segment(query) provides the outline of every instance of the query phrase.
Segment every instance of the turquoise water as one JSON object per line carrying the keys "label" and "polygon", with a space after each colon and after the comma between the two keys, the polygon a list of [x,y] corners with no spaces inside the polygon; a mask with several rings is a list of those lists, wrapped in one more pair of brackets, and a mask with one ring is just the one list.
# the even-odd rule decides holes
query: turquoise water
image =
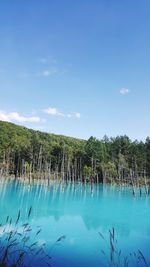
{"label": "turquoise water", "polygon": [[[150,199],[143,193],[142,197],[137,193],[136,197],[133,197],[131,189],[105,185],[94,185],[91,193],[91,185],[77,184],[70,183],[63,185],[59,183],[53,183],[48,187],[43,185],[37,184],[30,185],[12,181],[10,182],[0,182],[0,217],[3,224],[5,223],[5,219],[8,215],[16,220],[19,208],[21,211],[21,217],[20,219],[22,223],[26,222],[29,208],[32,206],[32,211],[30,219],[31,228],[36,230],[40,226],[42,230],[38,238],[40,243],[45,242],[51,253],[52,258],[51,262],[52,266],[78,267],[80,266],[93,267],[103,266],[104,257],[101,251],[102,250],[109,254],[109,235],[108,231],[113,227],[115,228],[115,235],[117,239],[117,245],[124,255],[134,251],[141,250],[146,258],[149,266],[150,258],[149,254],[150,248]],[[54,245],[56,240],[63,235],[66,237],[59,244]],[[99,232],[103,234],[105,241],[100,237]],[[135,266],[131,258],[131,266]],[[31,230],[31,240],[33,234]]]}

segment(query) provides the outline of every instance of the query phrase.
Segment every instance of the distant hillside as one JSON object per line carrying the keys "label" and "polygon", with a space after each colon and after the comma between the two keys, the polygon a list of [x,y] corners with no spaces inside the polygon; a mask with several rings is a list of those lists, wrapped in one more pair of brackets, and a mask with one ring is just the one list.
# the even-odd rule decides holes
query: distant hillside
{"label": "distant hillside", "polygon": [[107,138],[107,135],[103,140],[99,140],[94,137],[90,137],[87,141],[65,136],[45,133],[20,126],[11,123],[0,121],[0,172],[1,176],[8,176],[13,175],[16,177],[21,176],[23,177],[36,178],[72,180],[97,181],[115,181],[117,180],[122,182],[128,179],[139,179],[139,177],[149,177],[150,169],[150,140],[148,137],[145,143],[136,141],[132,142],[127,136],[119,136],[115,138]]}

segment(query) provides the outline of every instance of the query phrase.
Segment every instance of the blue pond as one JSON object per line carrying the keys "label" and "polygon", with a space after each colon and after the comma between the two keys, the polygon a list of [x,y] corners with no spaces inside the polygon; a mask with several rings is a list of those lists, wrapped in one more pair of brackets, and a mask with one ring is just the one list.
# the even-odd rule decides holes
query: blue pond
{"label": "blue pond", "polygon": [[[68,267],[90,266],[99,267],[103,265],[109,256],[110,247],[109,240],[109,229],[115,228],[115,237],[117,240],[117,246],[121,253],[126,256],[140,249],[145,257],[149,267],[150,259],[150,199],[143,193],[141,198],[138,191],[135,198],[133,197],[131,188],[121,188],[116,186],[104,185],[93,185],[92,192],[89,184],[85,185],[80,183],[76,184],[70,183],[62,185],[61,183],[51,183],[49,187],[39,182],[30,185],[26,183],[10,181],[8,182],[0,181],[0,213],[1,223],[5,224],[7,214],[15,221],[19,210],[21,210],[21,223],[27,222],[27,215],[30,207],[32,206],[32,212],[29,220],[32,230],[30,234],[32,240],[34,231],[40,227],[42,230],[38,238],[39,244],[46,241],[46,247],[50,252],[52,257],[51,261],[51,265],[55,267],[63,266]],[[130,266],[143,266],[145,265],[136,265],[132,256],[130,256]],[[61,236],[65,236],[62,241],[55,245],[56,240]],[[2,232],[0,229],[0,237],[2,237]],[[99,232],[104,236],[104,241]]]}

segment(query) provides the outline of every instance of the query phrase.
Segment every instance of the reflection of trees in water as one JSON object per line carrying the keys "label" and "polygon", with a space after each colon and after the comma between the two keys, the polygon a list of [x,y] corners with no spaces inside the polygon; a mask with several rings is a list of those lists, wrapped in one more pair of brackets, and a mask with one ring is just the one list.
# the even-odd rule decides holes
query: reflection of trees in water
{"label": "reflection of trees in water", "polygon": [[[81,217],[87,230],[97,230],[100,228],[104,231],[113,226],[117,229],[118,235],[122,237],[130,235],[130,229],[133,225],[134,219],[134,210],[136,201],[127,189],[121,189],[118,187],[103,185],[94,185],[92,193],[90,184],[78,184],[70,183],[62,185],[62,183],[51,183],[49,187],[36,183],[32,185],[15,182],[7,183],[6,182],[0,185],[1,198],[0,207],[0,211],[5,218],[9,213],[12,217],[16,217],[16,213],[18,209],[25,211],[22,216],[26,216],[28,208],[32,205],[33,211],[32,217],[35,219],[51,217],[58,221],[64,216],[77,216]],[[125,208],[126,217],[122,219],[120,214],[122,207],[122,203]],[[136,220],[135,228],[137,232],[141,225]],[[132,213],[133,214],[128,214],[129,208]],[[132,206],[128,207],[128,206],[132,204]]]}
{"label": "reflection of trees in water", "polygon": [[102,223],[100,216],[99,218],[95,216],[96,217],[92,216],[86,215],[82,217],[82,218],[87,229],[88,230],[94,230],[92,229],[99,231],[100,228],[101,230],[101,232],[106,233],[108,232],[108,229],[112,227],[112,224],[116,230],[117,228],[117,233],[119,237],[128,237],[130,234],[130,230],[128,226],[123,223],[115,223],[117,222],[110,223],[110,220],[104,219]]}

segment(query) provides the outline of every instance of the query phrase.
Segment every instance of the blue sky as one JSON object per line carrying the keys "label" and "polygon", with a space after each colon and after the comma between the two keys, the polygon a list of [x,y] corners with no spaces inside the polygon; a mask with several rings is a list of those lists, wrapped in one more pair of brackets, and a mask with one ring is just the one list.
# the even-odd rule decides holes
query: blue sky
{"label": "blue sky", "polygon": [[150,0],[125,0],[127,1],[113,0],[31,0],[0,0],[0,119],[9,121],[35,129],[82,138],[88,138],[92,135],[101,138],[106,134],[112,136],[127,134],[132,139],[144,140],[150,133],[150,30]]}

